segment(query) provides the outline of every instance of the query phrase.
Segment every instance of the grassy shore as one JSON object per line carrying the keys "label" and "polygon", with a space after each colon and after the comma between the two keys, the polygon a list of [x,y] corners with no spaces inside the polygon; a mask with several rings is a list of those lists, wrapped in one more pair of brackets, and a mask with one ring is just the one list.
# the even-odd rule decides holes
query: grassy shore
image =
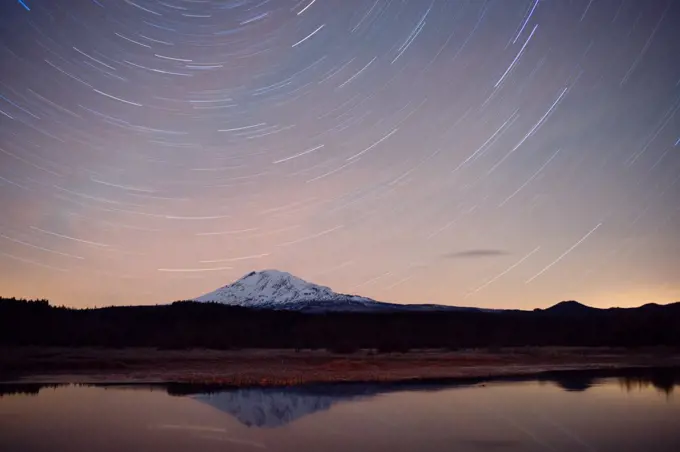
{"label": "grassy shore", "polygon": [[79,348],[16,347],[12,348],[0,348],[0,378],[4,380],[44,383],[73,383],[118,382],[143,383],[174,382],[237,385],[285,385],[323,382],[378,381],[394,382],[409,380],[530,375],[545,371],[610,369],[636,367],[680,366],[680,350],[665,349],[561,348],[556,347],[450,351],[430,350],[413,350],[407,353],[380,354],[367,350],[341,355],[325,351],[261,350],[226,351],[197,349],[187,350],[159,350],[146,348],[105,349]]}

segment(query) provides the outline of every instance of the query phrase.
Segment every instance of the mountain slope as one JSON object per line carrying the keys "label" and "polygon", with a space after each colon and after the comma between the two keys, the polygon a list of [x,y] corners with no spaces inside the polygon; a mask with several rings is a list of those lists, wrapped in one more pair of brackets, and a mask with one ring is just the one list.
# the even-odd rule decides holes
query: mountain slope
{"label": "mountain slope", "polygon": [[251,272],[233,283],[197,298],[193,301],[216,302],[231,305],[271,309],[310,309],[317,307],[331,309],[345,308],[343,310],[374,308],[381,304],[371,299],[358,296],[334,293],[330,288],[310,283],[294,276],[289,273],[276,270],[265,270],[257,272]]}
{"label": "mountain slope", "polygon": [[309,312],[358,311],[435,311],[468,310],[481,311],[483,309],[436,305],[408,305],[380,302],[361,296],[336,293],[327,287],[307,282],[286,272],[275,270],[265,270],[249,273],[233,283],[196,298],[191,301],[206,302],[215,302],[229,305],[263,309],[293,310]]}

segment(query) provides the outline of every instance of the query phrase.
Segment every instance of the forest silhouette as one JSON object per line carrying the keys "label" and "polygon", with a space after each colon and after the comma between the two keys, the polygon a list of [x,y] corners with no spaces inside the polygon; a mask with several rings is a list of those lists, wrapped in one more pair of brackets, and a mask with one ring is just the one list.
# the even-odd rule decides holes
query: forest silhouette
{"label": "forest silhouette", "polygon": [[627,309],[566,309],[563,303],[560,309],[491,312],[477,311],[363,312],[304,313],[288,311],[260,310],[209,303],[181,301],[166,305],[146,306],[124,306],[84,309],[51,306],[47,300],[0,299],[0,346],[124,347],[154,347],[168,349],[203,348],[223,349],[267,348],[286,349],[326,349],[339,353],[350,353],[359,349],[374,349],[380,352],[395,352],[426,348],[455,349],[480,347],[557,346],[601,346],[624,347],[680,346],[680,303],[665,305],[650,305]]}

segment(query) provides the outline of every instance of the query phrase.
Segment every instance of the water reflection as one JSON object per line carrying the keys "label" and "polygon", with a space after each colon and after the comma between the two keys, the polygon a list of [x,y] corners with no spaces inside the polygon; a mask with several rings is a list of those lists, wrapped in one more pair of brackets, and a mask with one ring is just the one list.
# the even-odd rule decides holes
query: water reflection
{"label": "water reflection", "polygon": [[240,390],[198,395],[194,398],[223,412],[230,414],[243,424],[250,427],[280,427],[308,415],[321,411],[327,410],[336,403],[352,401],[362,397],[339,394],[307,393],[301,390],[269,389],[245,389]]}
{"label": "water reflection", "polygon": [[550,373],[531,378],[479,379],[391,384],[332,384],[277,388],[242,388],[179,384],[151,385],[80,385],[0,384],[0,450],[16,452],[90,451],[113,452],[124,450],[178,452],[198,450],[208,452],[270,449],[280,452],[296,452],[300,450],[393,452],[504,451],[574,450],[667,452],[680,450],[680,436],[677,421],[680,417],[680,400],[671,393],[680,385],[679,370],[647,370]]}
{"label": "water reflection", "polygon": [[[675,387],[680,385],[680,370],[670,368],[668,369],[631,369],[620,371],[609,370],[585,372],[559,373],[552,376],[548,376],[546,381],[550,381],[566,391],[573,392],[581,392],[603,383],[604,380],[611,379],[615,379],[620,387],[627,392],[650,388],[654,388],[659,392],[669,396],[673,393]],[[543,382],[546,378],[541,378]]]}
{"label": "water reflection", "polygon": [[[344,383],[307,385],[292,387],[268,387],[234,388],[221,386],[172,383],[161,385],[99,384],[84,384],[78,386],[128,390],[165,390],[169,396],[189,397],[232,416],[242,424],[249,427],[270,428],[281,427],[312,414],[328,410],[335,404],[369,400],[379,395],[405,391],[435,391],[457,387],[481,386],[494,382],[520,382],[535,381],[552,384],[568,392],[582,392],[606,383],[616,382],[621,389],[627,392],[639,391],[652,388],[668,396],[672,394],[676,386],[680,386],[680,369],[640,369],[552,372],[530,377],[483,378],[447,380],[423,382],[383,383]],[[63,386],[54,384],[0,384],[0,397],[10,395],[38,395],[42,389]]]}
{"label": "water reflection", "polygon": [[630,377],[618,378],[619,385],[628,392],[637,390],[638,391],[652,387],[661,392],[669,396],[673,393],[675,387],[680,385],[676,376],[670,375],[660,375],[651,378],[637,377]]}
{"label": "water reflection", "polygon": [[37,396],[42,388],[55,388],[65,386],[64,384],[45,384],[23,383],[0,383],[0,397],[14,395]]}

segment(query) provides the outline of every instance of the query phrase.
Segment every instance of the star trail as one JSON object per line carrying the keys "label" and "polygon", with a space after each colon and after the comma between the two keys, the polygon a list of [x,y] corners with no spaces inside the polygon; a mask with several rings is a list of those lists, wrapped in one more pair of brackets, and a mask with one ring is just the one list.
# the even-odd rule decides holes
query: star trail
{"label": "star trail", "polygon": [[530,309],[570,298],[601,307],[680,300],[680,2],[672,0],[478,0],[202,0],[23,0],[3,3],[0,18],[0,284],[1,295],[49,299],[58,304],[81,306],[157,303],[192,298],[226,284],[252,270],[276,268],[341,292],[354,292],[383,301]]}

